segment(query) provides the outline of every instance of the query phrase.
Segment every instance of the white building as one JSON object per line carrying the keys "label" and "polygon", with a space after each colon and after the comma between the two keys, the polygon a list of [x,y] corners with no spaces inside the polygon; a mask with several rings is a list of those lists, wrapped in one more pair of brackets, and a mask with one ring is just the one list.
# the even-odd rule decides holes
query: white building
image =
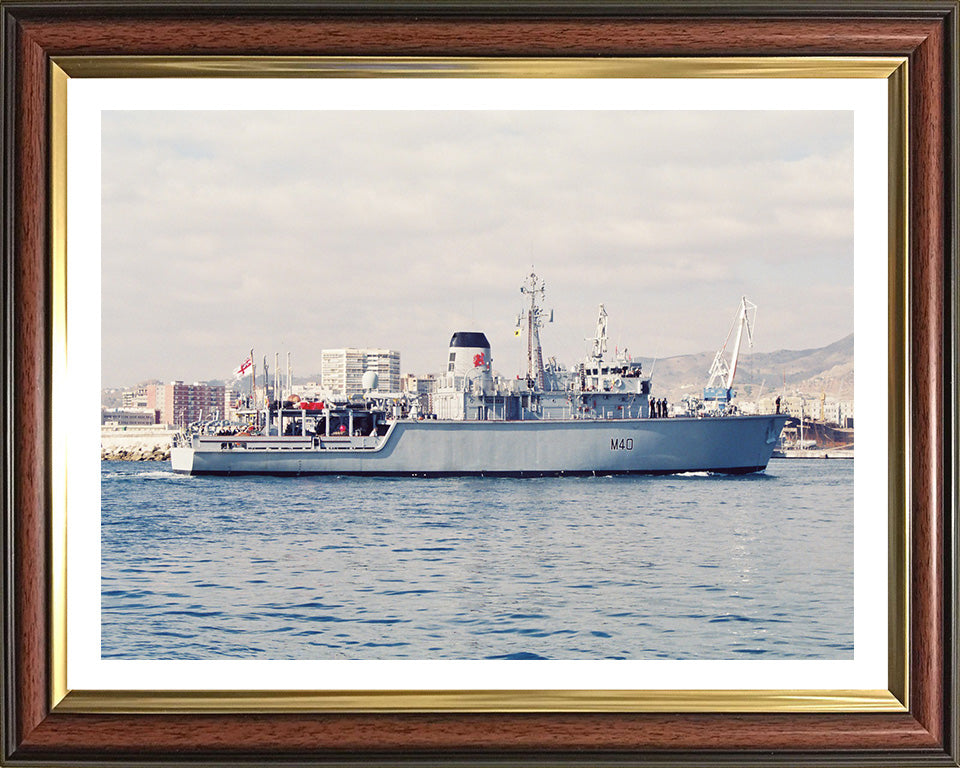
{"label": "white building", "polygon": [[431,374],[420,376],[408,373],[403,376],[401,382],[401,391],[415,393],[422,395],[434,393],[437,388],[437,380],[435,375]]}
{"label": "white building", "polygon": [[833,420],[838,424],[845,427],[852,427],[854,420],[854,403],[851,399],[847,401],[838,401],[834,404],[833,411]]}
{"label": "white building", "polygon": [[156,410],[144,408],[115,408],[113,409],[101,409],[101,426],[151,426],[158,423],[159,414]]}
{"label": "white building", "polygon": [[[802,416],[807,419],[836,424],[842,427],[852,427],[854,415],[854,401],[829,398],[823,398],[812,396],[789,395],[782,396],[781,407],[782,412],[798,418]],[[765,397],[760,404],[761,411],[770,412],[773,407],[773,397]]]}
{"label": "white building", "polygon": [[236,418],[237,408],[238,402],[241,395],[240,390],[230,386],[225,386],[224,395],[223,412],[223,418],[227,420],[232,420]]}
{"label": "white building", "polygon": [[417,394],[421,410],[428,413],[433,411],[432,395],[436,392],[438,384],[436,377],[431,374],[424,376],[418,376],[408,373],[401,378],[401,387],[403,392],[412,393]]}
{"label": "white building", "polygon": [[161,383],[158,381],[151,381],[140,384],[129,390],[125,390],[122,395],[122,407],[125,409],[145,409],[150,407],[149,400],[148,388],[150,384],[156,384]]}
{"label": "white building", "polygon": [[854,405],[852,400],[839,400],[832,398],[817,398],[810,400],[806,400],[804,404],[804,415],[809,418],[842,426],[846,426],[849,420],[853,420],[854,412]]}
{"label": "white building", "polygon": [[400,391],[400,353],[394,350],[345,348],[321,350],[321,377],[323,388],[334,395],[345,396],[363,393],[362,378],[365,372],[372,371],[378,375],[378,386],[374,391],[380,393],[396,393]]}

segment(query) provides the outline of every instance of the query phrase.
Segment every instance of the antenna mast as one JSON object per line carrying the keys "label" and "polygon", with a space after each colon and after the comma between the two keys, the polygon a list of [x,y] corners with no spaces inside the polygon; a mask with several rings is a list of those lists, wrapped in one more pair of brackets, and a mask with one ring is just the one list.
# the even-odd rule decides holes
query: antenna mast
{"label": "antenna mast", "polygon": [[[533,382],[538,390],[542,390],[544,386],[544,370],[541,344],[539,334],[540,328],[544,325],[543,317],[544,313],[539,302],[545,294],[545,283],[532,271],[520,288],[521,293],[530,297],[530,306],[518,318],[518,326],[526,314],[527,326],[528,352],[527,357],[527,382]],[[552,313],[550,313],[548,322],[552,322]]]}
{"label": "antenna mast", "polygon": [[604,305],[600,303],[595,337],[592,339],[593,343],[593,350],[592,357],[597,362],[598,368],[598,373],[604,354],[607,350],[607,315]]}

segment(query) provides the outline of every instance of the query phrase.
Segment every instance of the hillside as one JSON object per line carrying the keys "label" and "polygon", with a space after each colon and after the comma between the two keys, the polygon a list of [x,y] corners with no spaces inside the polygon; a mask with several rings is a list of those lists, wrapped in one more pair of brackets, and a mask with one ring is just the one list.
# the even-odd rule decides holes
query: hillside
{"label": "hillside", "polygon": [[[818,398],[821,394],[840,399],[853,399],[854,335],[850,335],[822,348],[795,350],[780,350],[768,353],[742,353],[736,376],[735,387],[741,397],[755,398],[759,396],[761,385],[764,393],[785,389],[788,395],[799,394]],[[686,394],[697,394],[706,383],[715,351],[659,359],[641,358],[646,373],[652,373],[655,393],[676,401]]]}

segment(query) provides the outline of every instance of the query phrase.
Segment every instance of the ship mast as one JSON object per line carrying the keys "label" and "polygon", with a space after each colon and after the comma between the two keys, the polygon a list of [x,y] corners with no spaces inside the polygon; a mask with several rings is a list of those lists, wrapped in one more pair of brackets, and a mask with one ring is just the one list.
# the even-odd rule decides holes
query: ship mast
{"label": "ship mast", "polygon": [[[530,307],[518,317],[518,325],[526,314],[528,347],[527,358],[527,380],[535,384],[536,389],[542,390],[544,386],[544,369],[539,331],[543,324],[543,317],[544,313],[538,301],[545,295],[545,283],[532,271],[520,289],[522,293],[530,297]],[[552,323],[552,312],[548,321]]]}
{"label": "ship mast", "polygon": [[600,374],[604,354],[607,350],[607,315],[604,305],[600,303],[597,323],[596,334],[593,340],[593,352],[592,357],[596,362],[598,375]]}

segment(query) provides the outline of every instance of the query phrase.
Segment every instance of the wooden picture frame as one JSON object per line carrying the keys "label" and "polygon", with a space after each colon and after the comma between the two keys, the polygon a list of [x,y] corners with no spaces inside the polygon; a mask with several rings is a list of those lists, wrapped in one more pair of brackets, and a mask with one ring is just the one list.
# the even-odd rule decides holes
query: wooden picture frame
{"label": "wooden picture frame", "polygon": [[[957,2],[725,3],[719,6],[695,3],[398,4],[209,2],[15,2],[0,2],[3,29],[4,313],[3,743],[0,760],[12,765],[185,763],[436,764],[795,764],[958,765],[957,553],[957,321]],[[902,285],[910,321],[903,349],[906,367],[906,444],[907,594],[899,597],[907,624],[904,708],[900,711],[786,712],[664,711],[515,711],[486,707],[481,711],[303,711],[187,709],[60,706],[54,682],[62,644],[53,641],[52,601],[58,586],[51,552],[53,493],[50,427],[52,371],[55,364],[56,280],[50,254],[59,247],[50,180],[64,137],[50,129],[58,57],[106,56],[559,57],[906,57],[908,65],[908,178],[906,206],[909,268]]]}

